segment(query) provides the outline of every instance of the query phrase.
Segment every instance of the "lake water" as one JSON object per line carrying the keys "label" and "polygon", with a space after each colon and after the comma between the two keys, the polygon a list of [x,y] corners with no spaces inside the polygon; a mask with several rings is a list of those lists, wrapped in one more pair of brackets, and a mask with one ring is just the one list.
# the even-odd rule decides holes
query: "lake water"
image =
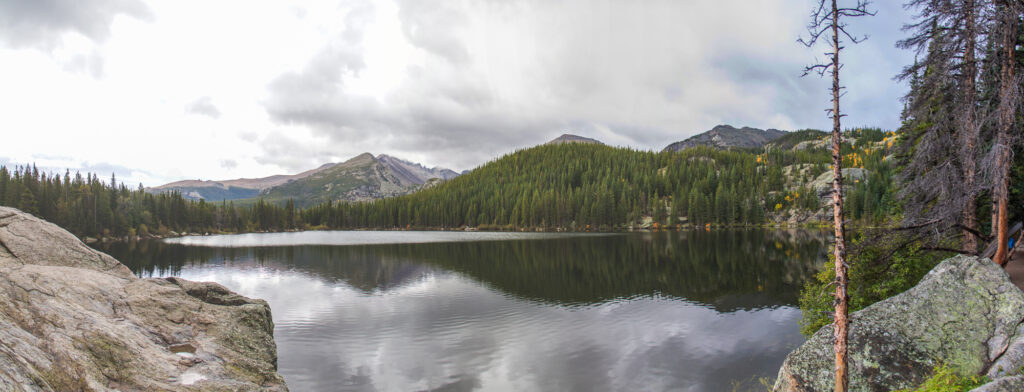
{"label": "lake water", "polygon": [[313,232],[194,237],[169,240],[111,244],[103,248],[142,277],[180,276],[189,280],[216,281],[241,294],[266,299],[272,307],[280,371],[293,391],[704,391],[765,390],[758,382],[759,377],[774,377],[786,353],[804,341],[798,331],[796,303],[800,288],[824,261],[828,245],[821,233],[746,230],[584,235],[529,233],[430,232]]}

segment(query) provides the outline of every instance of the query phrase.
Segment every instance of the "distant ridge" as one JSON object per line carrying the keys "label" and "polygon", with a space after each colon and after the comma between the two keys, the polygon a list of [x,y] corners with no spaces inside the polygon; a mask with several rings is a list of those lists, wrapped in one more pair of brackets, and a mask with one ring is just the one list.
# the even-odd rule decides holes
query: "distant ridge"
{"label": "distant ridge", "polygon": [[594,144],[598,144],[603,145],[603,143],[595,139],[580,136],[571,134],[564,134],[544,144],[558,144],[573,143]]}
{"label": "distant ridge", "polygon": [[264,198],[270,201],[285,201],[292,198],[302,207],[326,200],[367,200],[404,194],[414,191],[432,180],[442,181],[451,179],[461,174],[448,169],[436,167],[428,168],[420,164],[383,154],[375,156],[369,153],[363,153],[341,163],[327,163],[315,169],[292,175],[276,175],[262,178],[213,181],[207,180],[185,180],[145,189],[151,193],[179,192],[188,199],[197,200],[202,199],[216,201]]}
{"label": "distant ridge", "polygon": [[215,181],[211,180],[182,180],[154,187],[146,188],[147,192],[156,194],[174,192],[178,192],[188,199],[195,200],[205,199],[214,201],[243,199],[255,197],[262,191],[292,181],[304,178],[328,169],[336,165],[336,163],[327,163],[316,168],[292,175],[275,175],[259,178],[245,178]]}
{"label": "distant ridge", "polygon": [[404,181],[410,183],[422,184],[433,178],[437,178],[443,180],[448,180],[458,176],[461,174],[449,169],[437,167],[427,168],[421,164],[412,162],[384,154],[380,154],[375,158],[383,163],[391,169],[393,173]]}
{"label": "distant ridge", "polygon": [[306,177],[288,182],[265,190],[259,193],[259,197],[271,202],[285,202],[290,199],[299,207],[306,207],[327,201],[364,201],[399,196],[417,191],[423,187],[436,185],[438,181],[443,181],[459,176],[456,172],[443,168],[428,168],[420,164],[383,154],[375,156],[369,153],[363,153],[344,162],[335,165]]}
{"label": "distant ridge", "polygon": [[663,151],[679,151],[698,146],[708,146],[722,149],[737,148],[760,148],[769,142],[789,133],[788,132],[775,129],[764,130],[748,127],[738,128],[728,125],[718,125],[708,131],[668,145]]}
{"label": "distant ridge", "polygon": [[158,191],[171,188],[188,187],[206,187],[210,186],[219,187],[225,189],[232,187],[247,189],[260,190],[279,185],[294,179],[303,178],[336,165],[336,163],[327,163],[317,168],[296,174],[292,175],[275,175],[259,178],[244,178],[229,180],[222,180],[218,181],[210,180],[183,180],[149,188],[149,190]]}

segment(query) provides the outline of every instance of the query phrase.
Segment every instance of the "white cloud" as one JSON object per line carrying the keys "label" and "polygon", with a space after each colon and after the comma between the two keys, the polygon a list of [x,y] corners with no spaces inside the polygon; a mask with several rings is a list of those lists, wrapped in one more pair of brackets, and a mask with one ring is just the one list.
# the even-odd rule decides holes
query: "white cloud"
{"label": "white cloud", "polygon": [[[163,0],[105,2],[89,9],[67,4],[18,11],[37,22],[0,26],[0,103],[5,142],[0,145],[0,155],[27,164],[46,154],[73,157],[74,162],[103,162],[148,173],[146,185],[185,178],[256,177],[311,168],[328,161],[340,161],[363,152],[386,153],[431,165],[463,170],[515,149],[535,145],[571,130],[618,145],[655,149],[722,123],[787,129],[828,126],[824,112],[826,81],[797,76],[821,49],[807,50],[794,42],[805,24],[806,10],[782,0],[752,2],[700,1],[551,1],[527,0],[431,3],[383,0],[271,2],[239,3]],[[852,23],[874,37],[846,51],[847,124],[896,127],[902,87],[889,80],[911,56],[891,48],[906,12],[886,2],[878,17]],[[132,173],[117,173],[133,184]]]}

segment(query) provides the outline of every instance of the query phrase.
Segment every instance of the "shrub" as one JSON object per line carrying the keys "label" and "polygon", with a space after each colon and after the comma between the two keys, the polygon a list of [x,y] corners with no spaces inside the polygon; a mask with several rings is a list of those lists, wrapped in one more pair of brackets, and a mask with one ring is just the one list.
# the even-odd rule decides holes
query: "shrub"
{"label": "shrub", "polygon": [[[874,303],[903,292],[917,284],[921,278],[949,254],[922,251],[916,243],[907,244],[903,236],[896,234],[887,236],[883,239],[868,245],[859,238],[852,241],[847,263],[850,282],[848,288],[850,299],[849,308],[851,312],[862,309]],[[833,310],[834,279],[835,275],[834,258],[831,254],[829,260],[821,272],[803,288],[799,302],[802,313],[800,323],[802,335],[810,336],[823,326],[831,323],[830,315]]]}

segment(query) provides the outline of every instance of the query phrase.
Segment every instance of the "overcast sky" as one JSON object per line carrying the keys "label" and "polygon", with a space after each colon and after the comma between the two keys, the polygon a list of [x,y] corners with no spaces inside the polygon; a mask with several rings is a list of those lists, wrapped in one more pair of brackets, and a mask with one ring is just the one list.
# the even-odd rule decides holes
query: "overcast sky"
{"label": "overcast sky", "polygon": [[[720,124],[789,130],[831,127],[825,115],[830,81],[816,77],[800,77],[803,66],[823,58],[824,46],[809,50],[798,44],[813,2],[809,0],[705,0],[628,1],[612,0],[513,0],[439,1],[408,0],[200,1],[174,0],[0,0],[0,164],[36,163],[40,167],[92,171],[107,179],[112,171],[127,183],[151,186],[185,178],[224,179],[298,172],[365,152],[386,153],[428,165],[465,170],[519,148],[536,145],[568,132],[599,139],[608,144],[655,150]],[[891,79],[914,55],[893,48],[911,14],[895,1],[876,1],[877,17],[849,21],[851,30],[871,35],[868,41],[844,50],[844,124],[897,128],[904,87]]]}

